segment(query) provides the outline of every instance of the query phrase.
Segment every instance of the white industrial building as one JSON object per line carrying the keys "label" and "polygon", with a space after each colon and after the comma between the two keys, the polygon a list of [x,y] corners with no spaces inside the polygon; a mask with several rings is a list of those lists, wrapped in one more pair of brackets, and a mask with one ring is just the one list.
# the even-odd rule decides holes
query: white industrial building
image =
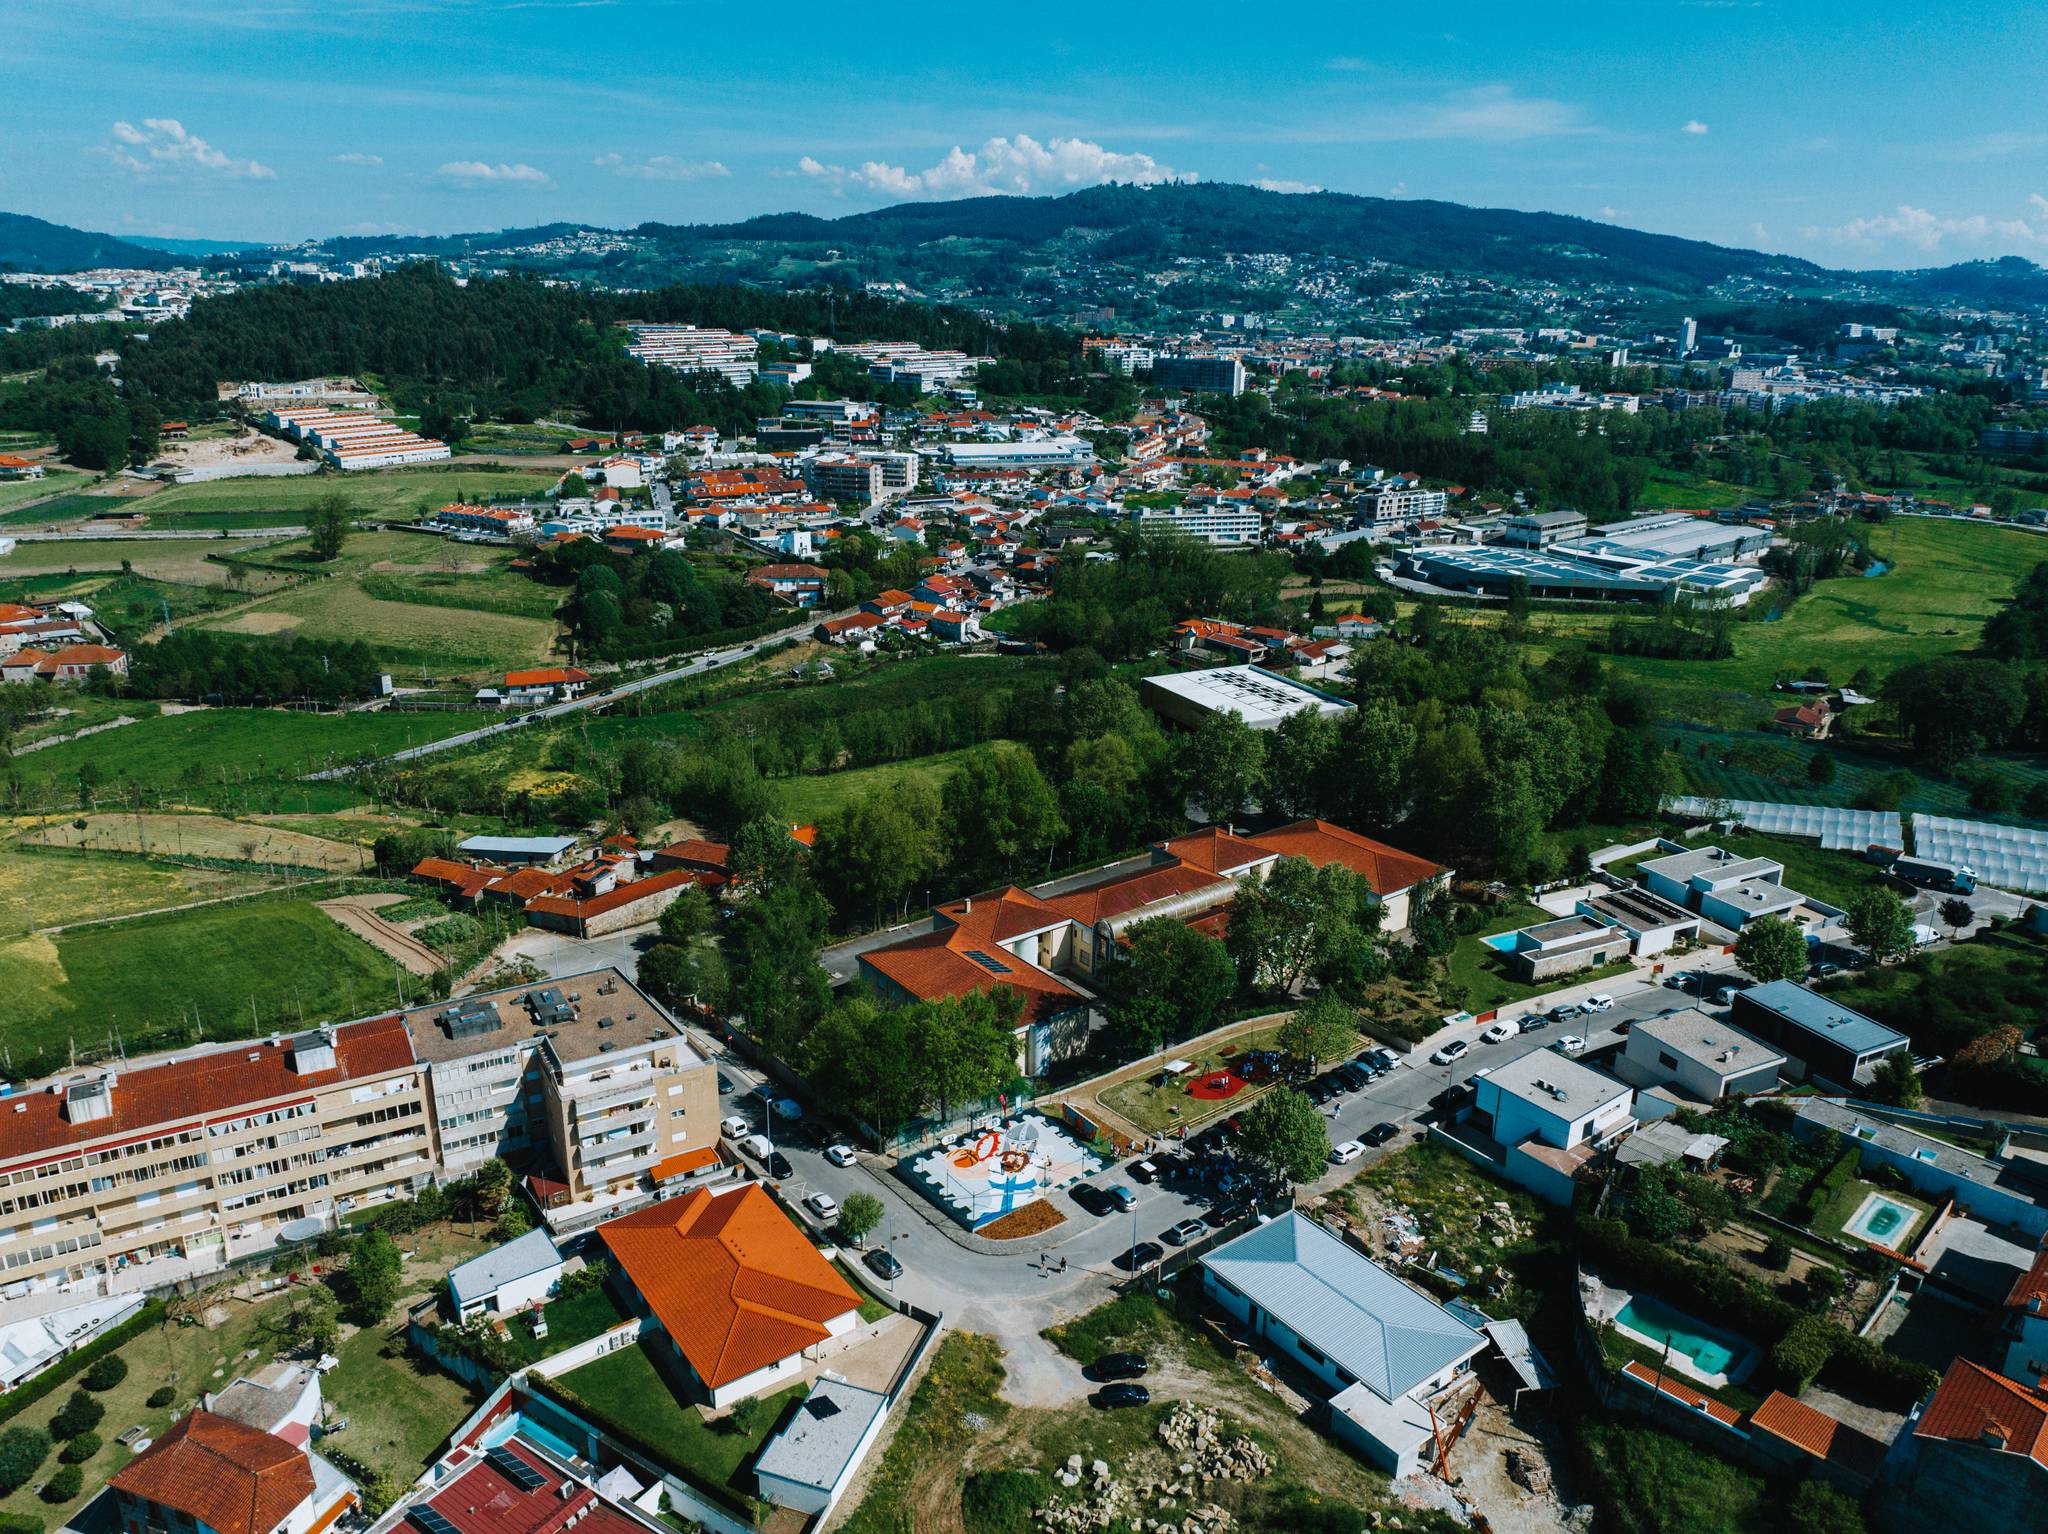
{"label": "white industrial building", "polygon": [[1348,712],[1355,706],[1342,699],[1276,673],[1249,664],[1140,678],[1140,695],[1156,714],[1193,730],[1212,713],[1234,713],[1255,730],[1273,730],[1293,714],[1313,710],[1330,718]]}
{"label": "white industrial building", "polygon": [[1167,508],[1143,508],[1128,513],[1130,520],[1142,530],[1169,528],[1214,546],[1230,548],[1253,548],[1260,542],[1263,530],[1263,518],[1257,507],[1228,505],[1202,506],[1181,505]]}

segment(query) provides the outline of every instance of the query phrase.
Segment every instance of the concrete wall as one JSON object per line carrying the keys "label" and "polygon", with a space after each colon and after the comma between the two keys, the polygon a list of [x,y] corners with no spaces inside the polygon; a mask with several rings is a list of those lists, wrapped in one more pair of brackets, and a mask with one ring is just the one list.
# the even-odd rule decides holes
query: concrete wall
{"label": "concrete wall", "polygon": [[1997,1451],[1977,1444],[1916,1439],[1917,1452],[1905,1485],[1880,1502],[1880,1525],[1899,1531],[1918,1531],[1954,1522],[1960,1515],[1972,1530],[1999,1530],[2003,1534],[2048,1534],[2048,1471],[2023,1454]]}
{"label": "concrete wall", "polygon": [[1515,953],[1512,957],[1525,980],[1540,980],[1601,966],[1628,956],[1631,945],[1627,935],[1616,928],[1612,937],[1598,945],[1564,952],[1547,953],[1534,949]]}

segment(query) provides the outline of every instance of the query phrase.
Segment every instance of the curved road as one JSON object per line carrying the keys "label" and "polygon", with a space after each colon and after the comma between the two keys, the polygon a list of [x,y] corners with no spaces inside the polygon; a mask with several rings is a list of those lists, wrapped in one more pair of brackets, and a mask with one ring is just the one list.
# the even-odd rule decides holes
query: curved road
{"label": "curved road", "polygon": [[546,705],[478,728],[390,754],[304,775],[310,781],[342,778],[362,768],[411,760],[487,740],[541,719],[556,718],[607,706],[626,696],[713,671],[751,657],[769,647],[810,632],[819,623],[837,614],[815,612],[807,614],[801,623],[740,646],[705,652],[684,665],[627,681],[562,702]]}

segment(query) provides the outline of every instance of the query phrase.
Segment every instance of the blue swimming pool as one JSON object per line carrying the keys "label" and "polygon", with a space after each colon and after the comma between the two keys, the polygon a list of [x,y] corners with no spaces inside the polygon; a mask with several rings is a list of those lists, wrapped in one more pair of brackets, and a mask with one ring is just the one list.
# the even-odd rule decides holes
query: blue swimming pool
{"label": "blue swimming pool", "polygon": [[1516,949],[1518,933],[1513,932],[1480,938],[1482,944],[1498,952],[1508,953]]}
{"label": "blue swimming pool", "polygon": [[1638,1295],[1628,1300],[1615,1317],[1617,1323],[1660,1348],[1668,1346],[1672,1353],[1687,1358],[1702,1375],[1727,1375],[1738,1358],[1748,1351],[1739,1342],[1652,1296]]}

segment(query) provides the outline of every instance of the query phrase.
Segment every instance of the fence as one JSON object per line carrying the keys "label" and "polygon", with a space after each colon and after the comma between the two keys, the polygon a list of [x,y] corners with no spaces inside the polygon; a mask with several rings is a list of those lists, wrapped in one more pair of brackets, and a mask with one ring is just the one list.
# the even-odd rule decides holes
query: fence
{"label": "fence", "polygon": [[1135,1293],[1147,1287],[1176,1279],[1191,1268],[1201,1257],[1261,1224],[1266,1218],[1287,1212],[1293,1208],[1293,1199],[1289,1196],[1252,1202],[1249,1214],[1229,1224],[1212,1229],[1199,1238],[1164,1255],[1156,1262],[1119,1283],[1117,1287],[1121,1293]]}

